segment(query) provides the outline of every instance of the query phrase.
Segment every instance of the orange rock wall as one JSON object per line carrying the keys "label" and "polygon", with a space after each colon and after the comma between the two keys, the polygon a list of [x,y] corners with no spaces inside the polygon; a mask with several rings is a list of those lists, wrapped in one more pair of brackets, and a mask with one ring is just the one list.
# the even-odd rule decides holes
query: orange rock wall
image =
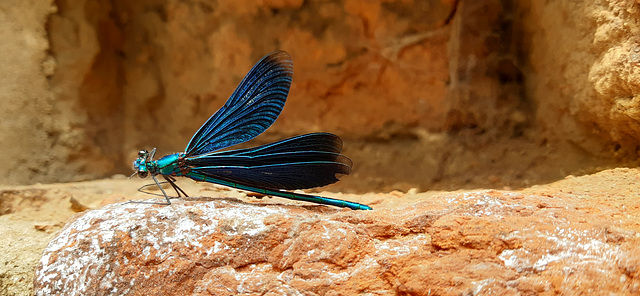
{"label": "orange rock wall", "polygon": [[181,151],[198,127],[221,106],[254,62],[268,52],[281,48],[291,53],[296,68],[287,107],[275,125],[256,141],[260,143],[306,132],[321,131],[335,132],[345,139],[345,151],[355,162],[354,173],[334,189],[360,191],[476,187],[519,187],[612,166],[635,164],[637,146],[640,141],[637,96],[640,80],[638,76],[638,3],[626,1],[582,2],[560,1],[545,3],[534,1],[353,1],[119,1],[60,0],[7,4],[0,25],[10,42],[0,45],[6,63],[0,63],[2,97],[0,133],[2,182],[9,184],[79,180],[130,173],[130,163],[138,149],[158,147],[159,154]]}
{"label": "orange rock wall", "polygon": [[615,155],[637,159],[640,140],[640,40],[640,3],[636,1],[557,1],[545,4],[538,1],[522,1],[519,8],[522,12],[524,35],[521,42],[527,54],[523,68],[528,77],[525,83],[528,97],[535,99],[536,121],[544,131],[562,136],[584,149],[599,155]]}

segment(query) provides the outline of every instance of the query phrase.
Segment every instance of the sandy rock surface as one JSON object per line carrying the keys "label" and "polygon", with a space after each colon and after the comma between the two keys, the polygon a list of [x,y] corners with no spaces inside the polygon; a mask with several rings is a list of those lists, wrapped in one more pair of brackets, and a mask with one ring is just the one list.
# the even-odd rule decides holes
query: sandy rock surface
{"label": "sandy rock surface", "polygon": [[[50,221],[42,214],[38,224],[25,212],[28,197],[12,204],[12,212],[0,217],[11,225],[13,236],[7,232],[2,244],[15,244],[15,256],[24,258],[13,262],[25,271],[37,266],[34,283],[38,295],[127,294],[170,293],[201,295],[239,294],[279,295],[286,292],[325,295],[349,295],[354,293],[432,295],[455,295],[468,293],[545,295],[608,292],[618,295],[640,294],[640,204],[638,186],[640,169],[614,169],[587,176],[575,177],[518,191],[479,190],[460,192],[418,192],[354,195],[324,193],[329,196],[366,203],[374,207],[374,211],[353,211],[291,202],[277,198],[257,200],[233,190],[223,190],[213,186],[185,182],[183,188],[204,197],[177,200],[170,206],[122,203],[124,196],[118,192],[94,191],[100,200],[78,200],[70,204],[71,198],[109,185],[124,184],[134,190],[138,181],[106,180],[80,184],[11,189],[16,196],[30,192],[41,204],[27,208],[50,213]],[[76,215],[57,233],[50,235],[46,232],[59,229],[60,219],[75,208],[97,208]],[[15,235],[22,226],[25,235],[34,237],[29,244],[20,244]],[[32,275],[23,272],[23,282],[27,283]],[[32,257],[43,249],[42,256]],[[102,208],[101,203],[113,203]]]}

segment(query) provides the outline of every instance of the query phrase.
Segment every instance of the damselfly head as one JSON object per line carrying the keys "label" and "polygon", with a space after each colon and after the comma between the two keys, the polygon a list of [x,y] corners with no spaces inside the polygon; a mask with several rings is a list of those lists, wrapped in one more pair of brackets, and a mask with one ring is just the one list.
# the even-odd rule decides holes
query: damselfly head
{"label": "damselfly head", "polygon": [[143,179],[147,177],[149,172],[148,171],[147,164],[149,153],[147,150],[140,150],[138,153],[138,157],[133,163],[133,167],[136,172],[140,178],[144,178]]}

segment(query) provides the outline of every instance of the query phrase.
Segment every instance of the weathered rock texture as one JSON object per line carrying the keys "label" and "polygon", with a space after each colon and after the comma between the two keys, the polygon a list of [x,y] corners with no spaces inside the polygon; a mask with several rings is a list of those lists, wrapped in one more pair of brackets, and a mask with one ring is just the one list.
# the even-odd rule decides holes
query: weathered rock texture
{"label": "weathered rock texture", "polygon": [[[608,155],[614,152],[620,154],[630,153],[636,158],[640,134],[640,18],[640,3],[635,1],[556,1],[545,3],[538,1],[521,1],[521,7],[525,34],[521,37],[528,56],[523,67],[530,78],[526,79],[528,97],[534,98],[538,107],[536,111],[537,121],[544,130],[563,130],[562,135],[589,152]],[[615,144],[597,141],[598,136],[609,138]]]}
{"label": "weathered rock texture", "polygon": [[0,29],[4,37],[1,47],[0,114],[1,183],[16,184],[90,179],[125,172],[138,149],[158,147],[160,154],[182,150],[195,130],[223,103],[252,64],[265,54],[276,49],[288,50],[294,58],[295,75],[290,97],[282,116],[259,142],[320,130],[337,133],[346,139],[346,153],[355,160],[354,176],[335,189],[358,191],[425,189],[524,187],[606,167],[637,163],[636,148],[640,142],[638,107],[639,71],[639,5],[637,1],[456,1],[452,0],[408,1],[189,1],[167,0],[129,1],[44,0],[40,1],[4,1],[0,6]]}
{"label": "weathered rock texture", "polygon": [[161,294],[199,295],[281,295],[285,294],[330,295],[378,294],[391,295],[463,295],[476,294],[507,295],[600,294],[633,295],[640,293],[640,207],[638,189],[640,178],[638,170],[621,169],[514,192],[489,190],[453,193],[368,195],[358,199],[373,206],[375,211],[351,211],[311,205],[295,206],[276,198],[253,202],[228,198],[176,200],[172,206],[140,204],[115,204],[87,212],[67,224],[47,246],[37,269],[35,283],[36,295],[138,295]]}
{"label": "weathered rock texture", "polygon": [[0,2],[0,35],[2,39],[0,46],[0,149],[0,177],[2,184],[31,183],[52,180],[55,173],[68,174],[73,173],[75,169],[69,169],[65,157],[66,149],[55,144],[60,144],[57,139],[61,131],[58,122],[51,116],[55,111],[52,95],[48,88],[47,77],[53,70],[53,60],[46,58],[46,52],[50,49],[45,26],[45,19],[56,10],[51,0],[24,1],[18,0],[9,0]]}

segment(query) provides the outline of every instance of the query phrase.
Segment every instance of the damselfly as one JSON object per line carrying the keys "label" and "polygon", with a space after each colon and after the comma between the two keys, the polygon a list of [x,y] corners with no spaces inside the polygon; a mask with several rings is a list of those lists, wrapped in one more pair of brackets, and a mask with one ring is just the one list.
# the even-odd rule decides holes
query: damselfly
{"label": "damselfly", "polygon": [[165,206],[171,204],[170,199],[156,177],[160,174],[176,192],[179,197],[188,195],[175,184],[175,177],[187,177],[197,181],[203,181],[254,192],[265,195],[360,210],[371,210],[369,206],[358,203],[301,193],[286,191],[324,186],[338,181],[338,175],[348,175],[351,171],[353,161],[341,154],[342,141],[338,136],[328,133],[311,133],[252,148],[220,151],[225,148],[251,140],[266,130],[277,118],[285,105],[293,75],[293,63],[289,54],[283,51],[277,51],[263,57],[247,74],[222,108],[210,117],[192,137],[185,151],[168,155],[153,161],[156,148],[149,152],[145,150],[140,151],[133,165],[139,177],[145,178],[150,174],[166,200]]}

